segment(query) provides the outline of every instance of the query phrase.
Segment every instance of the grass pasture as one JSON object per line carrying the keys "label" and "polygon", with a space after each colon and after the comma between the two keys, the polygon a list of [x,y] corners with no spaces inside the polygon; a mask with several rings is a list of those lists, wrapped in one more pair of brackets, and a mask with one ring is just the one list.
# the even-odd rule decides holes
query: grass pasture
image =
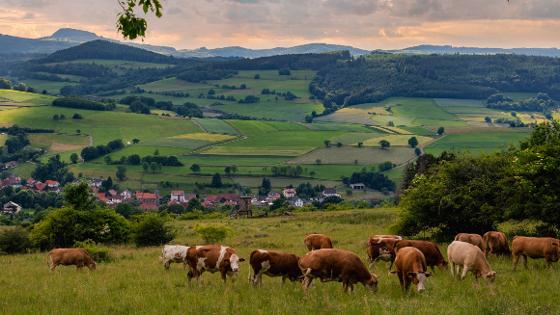
{"label": "grass pasture", "polygon": [[443,137],[432,143],[425,148],[426,152],[438,155],[444,151],[450,151],[468,153],[476,155],[495,152],[506,149],[511,145],[516,145],[528,136],[528,130],[513,131],[510,129],[503,129],[505,130],[491,131],[485,131],[462,134],[450,134]]}
{"label": "grass pasture", "polygon": [[355,164],[360,165],[375,165],[386,161],[390,161],[396,164],[402,164],[414,158],[414,150],[410,148],[400,147],[393,147],[386,150],[378,148],[339,147],[332,147],[317,149],[289,161],[290,164],[317,164],[317,160],[320,160],[320,164],[347,164],[351,165]]}
{"label": "grass pasture", "polygon": [[[414,292],[402,293],[396,276],[387,274],[387,264],[380,262],[376,268],[379,284],[377,293],[369,293],[359,284],[352,293],[343,293],[341,283],[315,281],[307,296],[303,293],[298,283],[281,284],[280,278],[263,277],[263,285],[256,289],[247,282],[249,262],[241,262],[241,270],[237,281],[223,284],[218,274],[205,273],[199,282],[187,283],[185,273],[180,265],[175,264],[166,272],[158,259],[161,253],[160,247],[140,248],[114,247],[112,251],[115,260],[110,263],[100,263],[94,273],[86,270],[77,272],[74,267],[63,267],[50,274],[45,263],[45,253],[5,256],[0,256],[0,263],[10,272],[4,272],[0,281],[4,289],[0,305],[0,314],[181,314],[190,313],[219,314],[498,314],[556,314],[560,312],[560,305],[555,302],[560,286],[560,273],[558,265],[548,270],[542,261],[530,261],[530,269],[513,272],[510,260],[491,257],[490,264],[497,273],[496,282],[491,284],[476,280],[470,275],[463,281],[454,280],[448,271],[437,271],[427,281],[427,291],[420,295]],[[244,220],[215,220],[199,222],[174,221],[178,234],[175,243],[192,245],[202,243],[191,228],[200,223],[222,223],[234,230],[225,243],[237,249],[239,255],[247,259],[251,251],[258,248],[275,249],[302,255],[306,252],[302,241],[305,233],[315,231],[328,234],[334,241],[334,246],[351,250],[365,259],[365,243],[369,235],[387,233],[389,226],[395,222],[397,209],[375,209],[338,212],[321,212],[298,214],[292,217]],[[441,248],[445,256],[445,244]]]}
{"label": "grass pasture", "polygon": [[46,95],[41,94],[18,91],[14,90],[10,90],[0,89],[0,106],[5,107],[28,107],[44,105],[50,105],[54,97]]}

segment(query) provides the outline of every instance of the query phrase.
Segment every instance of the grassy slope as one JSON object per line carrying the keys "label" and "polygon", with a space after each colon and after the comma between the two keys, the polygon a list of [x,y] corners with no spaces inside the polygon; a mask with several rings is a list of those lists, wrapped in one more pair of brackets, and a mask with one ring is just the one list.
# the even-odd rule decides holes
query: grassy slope
{"label": "grassy slope", "polygon": [[502,131],[495,131],[479,132],[464,134],[451,134],[444,137],[426,147],[426,152],[434,154],[439,154],[445,150],[450,151],[456,151],[478,155],[478,154],[495,152],[506,149],[511,145],[515,145],[528,136],[528,130],[518,130],[505,129]]}
{"label": "grassy slope", "polygon": [[[119,247],[112,250],[117,261],[99,265],[95,272],[76,272],[73,267],[62,267],[53,274],[48,273],[44,253],[0,257],[0,263],[10,269],[0,280],[5,289],[0,300],[0,314],[33,314],[42,313],[71,314],[125,314],[177,314],[194,313],[217,314],[486,314],[555,314],[560,312],[560,305],[554,302],[560,289],[560,271],[556,268],[545,270],[543,262],[530,261],[530,270],[512,272],[510,261],[492,257],[489,262],[497,273],[497,280],[493,284],[477,281],[470,275],[463,281],[454,280],[448,272],[437,271],[427,282],[427,291],[421,295],[412,292],[405,294],[400,290],[396,276],[387,274],[387,264],[379,263],[376,271],[379,276],[379,291],[375,294],[369,293],[359,284],[352,293],[344,294],[339,282],[322,283],[317,280],[306,297],[297,283],[281,284],[281,279],[264,277],[262,287],[254,288],[247,283],[249,266],[247,261],[242,263],[238,281],[223,284],[217,274],[204,273],[199,283],[188,284],[181,266],[173,265],[170,271],[165,271],[158,259],[161,253],[160,247],[145,248]],[[396,209],[376,209],[325,213],[308,213],[286,218],[269,218],[254,220],[224,221],[234,232],[225,243],[236,248],[241,257],[247,258],[252,250],[259,248],[277,249],[302,255],[306,252],[302,242],[304,234],[311,231],[323,232],[331,236],[336,246],[354,251],[364,260],[365,255],[364,244],[370,234],[389,232],[387,227],[395,221]],[[187,244],[198,244],[202,241],[192,232],[192,227],[199,222],[175,222],[179,232],[176,242]],[[445,245],[442,249],[445,256]]]}

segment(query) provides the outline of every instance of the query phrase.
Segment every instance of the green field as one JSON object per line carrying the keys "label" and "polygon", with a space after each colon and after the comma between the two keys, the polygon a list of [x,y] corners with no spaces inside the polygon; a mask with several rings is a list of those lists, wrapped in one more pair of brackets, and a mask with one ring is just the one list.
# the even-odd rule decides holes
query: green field
{"label": "green field", "polygon": [[6,90],[0,89],[0,106],[5,107],[28,107],[44,105],[50,105],[54,97],[46,95],[18,91],[12,90]]}
{"label": "green field", "polygon": [[505,129],[502,131],[491,131],[462,134],[453,134],[447,135],[435,142],[425,148],[426,152],[434,154],[439,154],[444,151],[450,151],[467,153],[476,155],[495,152],[506,149],[511,145],[516,145],[522,140],[526,139],[528,136],[528,130],[515,131],[511,131],[511,129]]}
{"label": "green field", "polygon": [[39,92],[46,91],[50,94],[59,94],[61,89],[65,86],[69,86],[79,84],[76,82],[60,82],[43,80],[31,79],[21,81],[28,86]]}
{"label": "green field", "polygon": [[[401,292],[396,275],[387,274],[387,263],[379,262],[375,271],[378,276],[378,293],[370,293],[358,284],[352,293],[343,293],[341,283],[316,281],[306,296],[299,284],[288,282],[282,286],[280,278],[263,277],[263,286],[254,289],[248,282],[249,262],[242,262],[238,281],[223,283],[218,274],[205,273],[198,282],[188,283],[182,267],[176,264],[167,272],[157,258],[162,254],[159,247],[139,248],[121,246],[112,248],[113,262],[99,264],[94,272],[85,270],[78,272],[72,267],[61,267],[53,273],[48,272],[44,252],[0,257],[0,264],[9,268],[9,272],[4,272],[0,281],[4,289],[0,301],[0,314],[178,314],[193,313],[216,314],[469,314],[554,314],[560,313],[560,305],[554,302],[560,287],[558,265],[548,270],[542,261],[531,261],[529,270],[512,271],[511,260],[491,257],[489,263],[497,273],[496,282],[489,284],[470,275],[463,281],[454,280],[448,271],[437,270],[427,281],[427,291],[422,294]],[[251,251],[259,248],[280,250],[303,255],[306,251],[303,244],[304,234],[313,231],[324,233],[332,238],[336,247],[352,250],[364,259],[366,255],[364,245],[370,235],[388,232],[388,227],[395,222],[397,209],[376,209],[338,212],[321,212],[297,214],[293,216],[247,220],[217,220],[197,222],[177,221],[173,223],[178,232],[175,243],[193,245],[202,243],[191,228],[198,223],[223,223],[234,231],[224,243],[235,248],[241,257],[248,259]],[[445,257],[446,246],[442,243],[440,247]]]}

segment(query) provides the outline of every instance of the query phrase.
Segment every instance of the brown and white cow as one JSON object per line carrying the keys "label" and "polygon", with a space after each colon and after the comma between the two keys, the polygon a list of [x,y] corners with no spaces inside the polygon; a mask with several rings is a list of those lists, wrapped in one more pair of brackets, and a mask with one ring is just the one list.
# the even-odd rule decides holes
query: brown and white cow
{"label": "brown and white cow", "polygon": [[[402,248],[408,247],[412,247],[416,248],[422,252],[425,258],[427,266],[429,266],[434,272],[434,267],[438,267],[441,269],[445,269],[448,263],[445,260],[437,244],[433,242],[421,240],[402,240],[395,242],[393,250],[392,250],[394,258],[397,252]],[[390,270],[392,266],[391,263]]]}
{"label": "brown and white cow", "polygon": [[463,268],[460,277],[461,280],[465,278],[468,272],[471,271],[475,276],[475,278],[482,277],[489,281],[494,281],[496,277],[496,272],[492,270],[484,254],[479,247],[469,243],[460,241],[453,241],[448,247],[448,259],[451,264],[451,273],[454,277],[459,275],[461,267]]}
{"label": "brown and white cow", "polygon": [[426,260],[422,252],[416,248],[412,247],[405,247],[398,250],[395,260],[396,271],[391,272],[397,274],[402,289],[407,291],[412,283],[415,284],[418,292],[423,292],[425,289],[425,281],[431,274],[427,270]]}
{"label": "brown and white cow", "polygon": [[187,277],[189,281],[194,277],[198,280],[204,271],[207,271],[213,273],[220,272],[222,278],[225,282],[228,275],[232,277],[236,276],[240,268],[239,263],[245,261],[244,259],[239,257],[234,249],[226,246],[218,245],[206,245],[202,246],[190,247],[187,252],[187,261],[190,268],[187,274]]}
{"label": "brown and white cow", "polygon": [[514,270],[516,269],[520,257],[524,257],[524,265],[527,269],[527,257],[535,259],[540,258],[544,258],[544,259],[550,268],[552,262],[556,262],[559,260],[560,242],[558,239],[547,237],[529,237],[515,236],[512,242],[512,250]]}
{"label": "brown and white cow", "polygon": [[278,251],[257,249],[253,251],[250,256],[250,260],[249,261],[253,272],[249,274],[249,281],[255,285],[262,284],[262,275],[264,274],[271,277],[281,276],[283,284],[287,278],[292,281],[296,281],[302,278],[301,270],[298,265],[299,257],[294,254],[280,252]]}
{"label": "brown and white cow", "polygon": [[394,257],[393,252],[394,244],[399,240],[394,238],[389,238],[381,237],[377,236],[370,237],[368,241],[367,250],[368,260],[371,268],[377,260],[392,261]]}
{"label": "brown and white cow", "polygon": [[326,248],[333,248],[331,239],[327,236],[322,234],[314,233],[310,233],[312,234],[306,234],[304,241],[304,243],[308,249],[309,251]]}
{"label": "brown and white cow", "polygon": [[485,253],[487,256],[491,254],[498,255],[510,256],[511,254],[509,247],[507,238],[505,234],[501,232],[495,231],[488,231],[483,236],[484,246],[486,250]]}
{"label": "brown and white cow", "polygon": [[481,252],[485,252],[486,250],[483,239],[479,234],[461,233],[457,234],[454,240],[456,241],[460,241],[464,242],[469,243],[478,247],[483,251]]}
{"label": "brown and white cow", "polygon": [[403,239],[402,236],[398,235],[374,235],[369,238],[377,238],[390,239],[401,240]]}
{"label": "brown and white cow", "polygon": [[85,266],[92,270],[96,270],[96,263],[91,256],[88,251],[82,248],[58,248],[50,251],[47,256],[47,264],[49,265],[50,271],[54,271],[57,266],[61,265],[66,266],[71,265],[75,265],[79,270]]}
{"label": "brown and white cow", "polygon": [[186,268],[187,264],[187,254],[189,247],[180,245],[164,245],[160,259],[163,263],[165,269],[168,270],[172,262],[177,263],[183,263]]}
{"label": "brown and white cow", "polygon": [[322,282],[331,281],[335,281],[342,282],[343,288],[346,292],[353,290],[354,284],[361,283],[368,289],[374,293],[377,289],[377,276],[369,273],[368,269],[356,254],[350,251],[339,249],[321,249],[310,251],[299,260],[299,265],[304,277],[302,284],[303,289],[306,293],[314,278],[319,278]]}

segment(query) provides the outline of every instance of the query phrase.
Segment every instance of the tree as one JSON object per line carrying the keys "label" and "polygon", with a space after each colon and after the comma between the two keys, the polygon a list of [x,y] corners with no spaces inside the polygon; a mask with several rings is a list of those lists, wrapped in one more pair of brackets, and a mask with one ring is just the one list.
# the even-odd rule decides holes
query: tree
{"label": "tree", "polygon": [[151,162],[149,165],[150,169],[152,172],[153,173],[157,173],[155,172],[159,169],[157,168],[161,168],[157,165],[159,164],[155,162]]}
{"label": "tree", "polygon": [[117,169],[116,174],[115,174],[117,179],[120,181],[124,181],[126,178],[126,171],[127,171],[126,167],[122,166],[118,166]]}
{"label": "tree", "polygon": [[232,171],[230,166],[226,166],[224,169],[225,174],[228,176],[230,175]]}
{"label": "tree", "polygon": [[416,156],[418,156],[422,155],[422,151],[421,149],[417,147],[414,151]]}
{"label": "tree", "polygon": [[380,141],[379,140],[379,144],[381,148],[382,149],[388,149],[390,146],[391,145],[390,142],[384,139]]}
{"label": "tree", "polygon": [[29,238],[29,234],[24,228],[18,227],[14,229],[5,229],[2,231],[0,231],[0,253],[14,254],[17,253],[23,253],[32,247]]}
{"label": "tree", "polygon": [[104,191],[106,192],[113,188],[114,185],[111,176],[109,176],[106,180],[102,181],[101,186],[102,191]]}
{"label": "tree", "polygon": [[74,180],[74,175],[70,172],[68,170],[67,164],[63,162],[58,154],[57,155],[50,157],[46,164],[39,164],[32,173],[33,178],[41,181],[52,180],[56,180],[63,184],[70,182]]}
{"label": "tree", "polygon": [[134,144],[138,144],[140,141],[140,139],[135,138],[133,139],[132,140],[133,145]]}
{"label": "tree", "polygon": [[133,40],[139,37],[144,37],[147,29],[147,23],[146,19],[137,16],[135,12],[135,7],[140,7],[145,14],[151,12],[158,18],[162,16],[162,6],[160,0],[117,0],[122,10],[118,15],[117,26],[118,31],[127,39]]}
{"label": "tree", "polygon": [[78,160],[79,162],[79,157],[77,153],[72,153],[70,156],[71,163],[73,164],[77,164]]}
{"label": "tree", "polygon": [[409,147],[410,146],[412,148],[416,148],[417,144],[418,146],[418,141],[416,137],[414,136],[412,137],[408,140]]}
{"label": "tree", "polygon": [[443,127],[439,127],[437,130],[437,135],[441,136],[442,135],[445,133],[445,128]]}
{"label": "tree", "polygon": [[324,144],[326,148],[329,148],[330,146],[331,141],[329,140],[324,140]]}
{"label": "tree", "polygon": [[264,177],[263,177],[260,188],[259,189],[259,195],[261,196],[265,196],[269,194],[272,189],[271,182],[268,178]]}
{"label": "tree", "polygon": [[344,145],[340,142],[337,142],[336,146],[338,147],[336,148],[340,148]]}
{"label": "tree", "polygon": [[155,246],[165,244],[172,240],[175,236],[175,234],[171,227],[167,223],[167,219],[155,213],[150,213],[142,216],[137,223],[133,225],[133,239],[137,247],[138,246]]}
{"label": "tree", "polygon": [[83,116],[82,115],[78,113],[74,113],[72,117],[72,119],[79,120],[83,119]]}
{"label": "tree", "polygon": [[83,183],[67,185],[66,186],[63,191],[64,203],[67,207],[77,210],[84,211],[90,211],[96,208],[96,201],[94,197],[90,188],[87,183],[81,182]]}
{"label": "tree", "polygon": [[199,165],[195,163],[196,164],[192,164],[190,168],[191,171],[195,173],[199,173],[201,170],[201,169],[200,165]]}
{"label": "tree", "polygon": [[357,144],[358,148],[362,148],[363,146],[363,142],[358,142]]}
{"label": "tree", "polygon": [[148,171],[150,166],[149,167],[149,163],[145,162],[141,164],[143,165],[142,166],[145,173],[146,172]]}
{"label": "tree", "polygon": [[220,174],[216,173],[215,173],[212,178],[211,185],[209,186],[216,188],[221,188],[223,185]]}
{"label": "tree", "polygon": [[489,124],[493,122],[492,121],[491,117],[487,116],[484,118],[484,121]]}
{"label": "tree", "polygon": [[12,89],[12,85],[10,81],[4,78],[0,77],[0,89]]}

